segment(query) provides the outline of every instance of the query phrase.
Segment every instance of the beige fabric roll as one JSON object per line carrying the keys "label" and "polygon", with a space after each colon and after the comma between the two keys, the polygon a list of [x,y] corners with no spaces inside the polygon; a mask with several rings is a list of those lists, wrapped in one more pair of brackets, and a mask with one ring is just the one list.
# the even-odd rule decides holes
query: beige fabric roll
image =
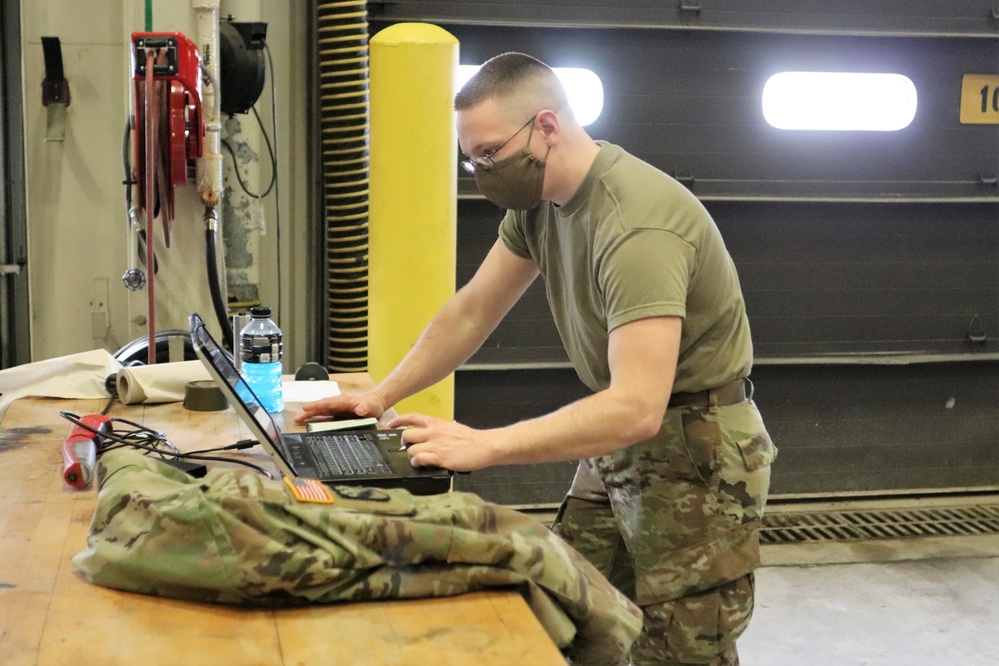
{"label": "beige fabric roll", "polygon": [[177,402],[185,398],[185,387],[188,382],[212,379],[200,361],[185,361],[123,368],[117,375],[117,388],[119,399],[123,404]]}

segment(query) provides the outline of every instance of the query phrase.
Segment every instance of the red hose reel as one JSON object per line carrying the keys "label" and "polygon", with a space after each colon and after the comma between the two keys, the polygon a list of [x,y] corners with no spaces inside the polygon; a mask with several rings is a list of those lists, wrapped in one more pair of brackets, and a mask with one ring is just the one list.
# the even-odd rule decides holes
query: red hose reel
{"label": "red hose reel", "polygon": [[[156,114],[153,148],[154,160],[154,200],[164,223],[165,242],[169,247],[169,225],[174,216],[173,188],[188,183],[192,161],[201,156],[204,127],[202,108],[201,63],[200,54],[192,41],[181,33],[132,33],[132,65],[135,87],[136,146],[139,201],[146,205],[147,136],[146,125],[151,114]],[[151,74],[149,70],[150,58],[153,64]]]}
{"label": "red hose reel", "polygon": [[138,199],[145,212],[148,315],[149,364],[155,363],[155,337],[153,223],[158,210],[163,225],[165,246],[170,247],[170,225],[174,217],[174,188],[188,182],[194,160],[202,155],[204,128],[202,107],[201,64],[200,54],[193,42],[181,33],[147,33],[132,34],[132,69],[135,88],[136,156]]}

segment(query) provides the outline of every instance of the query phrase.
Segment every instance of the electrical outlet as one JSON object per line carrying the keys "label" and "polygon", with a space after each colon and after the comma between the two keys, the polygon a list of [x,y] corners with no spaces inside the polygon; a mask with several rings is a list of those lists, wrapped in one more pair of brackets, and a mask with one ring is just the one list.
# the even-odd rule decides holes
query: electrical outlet
{"label": "electrical outlet", "polygon": [[108,313],[108,278],[95,278],[93,284],[92,298],[90,302],[90,317],[91,337],[96,340],[101,341],[107,339],[109,326]]}
{"label": "electrical outlet", "polygon": [[91,333],[91,337],[97,340],[104,340],[107,336],[108,325],[106,312],[91,312],[90,315]]}

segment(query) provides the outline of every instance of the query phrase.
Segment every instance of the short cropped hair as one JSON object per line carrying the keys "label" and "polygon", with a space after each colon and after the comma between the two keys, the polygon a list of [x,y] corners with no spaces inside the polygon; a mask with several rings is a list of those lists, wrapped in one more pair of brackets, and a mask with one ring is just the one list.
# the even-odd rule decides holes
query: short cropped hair
{"label": "short cropped hair", "polygon": [[568,100],[560,80],[549,66],[533,57],[522,53],[508,52],[494,57],[484,63],[476,74],[468,80],[455,97],[454,108],[458,111],[471,108],[490,98],[496,98],[503,102],[518,101],[528,106],[568,111]]}

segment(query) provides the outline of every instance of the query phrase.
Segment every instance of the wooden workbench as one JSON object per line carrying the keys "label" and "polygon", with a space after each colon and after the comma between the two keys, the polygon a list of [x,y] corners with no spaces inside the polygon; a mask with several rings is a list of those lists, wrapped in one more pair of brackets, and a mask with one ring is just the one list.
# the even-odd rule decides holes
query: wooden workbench
{"label": "wooden workbench", "polygon": [[[239,666],[289,664],[436,666],[565,665],[565,661],[517,592],[501,590],[444,598],[337,604],[296,609],[258,610],[171,600],[101,588],[86,582],[69,561],[83,549],[96,501],[95,489],[73,490],[62,481],[61,445],[72,426],[57,415],[61,409],[80,414],[99,412],[105,401],[34,399],[15,400],[0,424],[0,460],[3,480],[0,484],[0,662],[6,666],[68,664],[76,666],[128,664]],[[232,409],[213,413],[189,412],[178,403],[159,405],[115,406],[110,414],[129,418],[165,433],[182,451],[229,443],[249,436]],[[366,374],[334,376],[344,390],[365,384]],[[258,463],[269,460],[257,448],[248,453]],[[288,423],[297,406],[287,408]]]}

